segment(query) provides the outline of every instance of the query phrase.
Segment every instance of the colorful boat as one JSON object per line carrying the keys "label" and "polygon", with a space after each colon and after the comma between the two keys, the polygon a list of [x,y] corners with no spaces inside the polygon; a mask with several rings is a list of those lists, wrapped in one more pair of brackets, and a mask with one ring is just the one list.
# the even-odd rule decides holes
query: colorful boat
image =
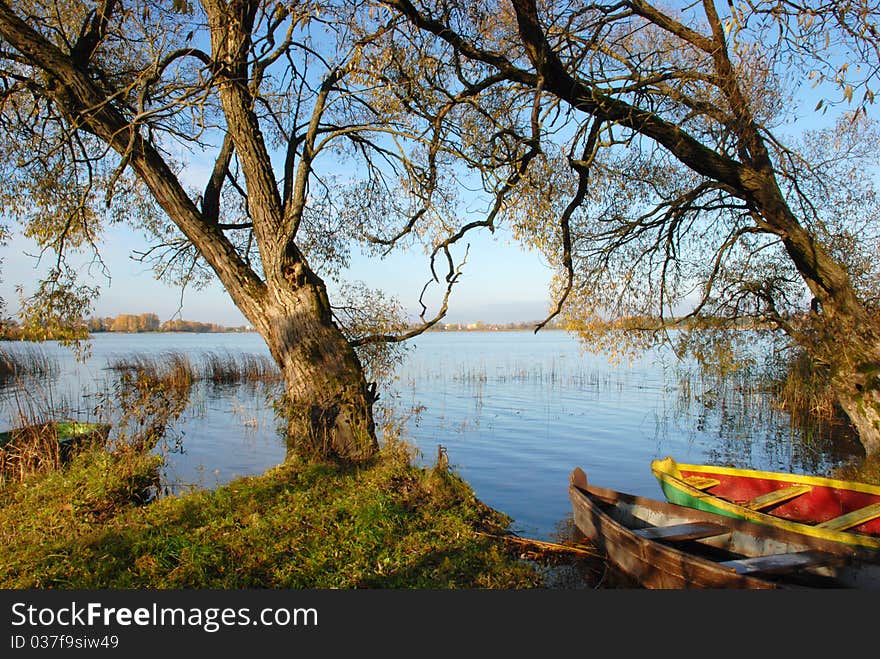
{"label": "colorful boat", "polygon": [[822,587],[880,589],[880,555],[876,552],[761,524],[589,485],[584,471],[577,467],[571,474],[569,490],[575,525],[606,557],[613,566],[643,587],[669,589],[712,588],[768,589]]}
{"label": "colorful boat", "polygon": [[651,468],[669,502],[731,517],[750,521],[870,550],[880,550],[880,486],[815,476],[759,471],[718,466],[677,463],[671,456],[651,462]]}

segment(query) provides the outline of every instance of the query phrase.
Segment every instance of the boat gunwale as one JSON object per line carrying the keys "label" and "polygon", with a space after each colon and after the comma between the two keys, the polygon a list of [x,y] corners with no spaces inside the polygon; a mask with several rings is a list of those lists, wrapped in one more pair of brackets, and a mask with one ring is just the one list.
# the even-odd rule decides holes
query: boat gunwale
{"label": "boat gunwale", "polygon": [[[782,482],[803,484],[834,489],[845,490],[880,496],[880,486],[871,484],[819,476],[810,475],[792,474],[722,466],[681,463],[673,459],[673,463],[678,470],[716,474]],[[664,460],[657,460],[656,463],[660,463]]]}
{"label": "boat gunwale", "polygon": [[[714,512],[732,517],[836,542],[850,546],[880,551],[880,536],[869,535],[850,530],[836,530],[819,527],[813,524],[786,519],[740,505],[706,491],[693,487],[670,471],[656,468],[654,463],[665,463],[668,459],[678,470],[703,472],[702,466],[676,462],[673,458],[652,461],[651,469],[661,485],[665,484],[685,494],[696,501],[701,501],[712,507]],[[704,472],[735,476],[753,474],[781,476],[772,480],[810,484],[808,480],[842,483],[849,482],[821,477],[801,477],[793,475],[734,468],[707,466],[712,470]],[[880,495],[880,487],[855,483],[871,488],[868,492],[854,488],[834,488]],[[782,478],[789,475],[790,479]]]}

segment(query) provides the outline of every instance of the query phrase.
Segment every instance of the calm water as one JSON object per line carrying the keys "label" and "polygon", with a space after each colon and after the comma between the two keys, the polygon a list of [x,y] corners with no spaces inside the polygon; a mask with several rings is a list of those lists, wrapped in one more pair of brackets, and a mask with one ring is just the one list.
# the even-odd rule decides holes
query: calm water
{"label": "calm water", "polygon": [[[390,388],[381,392],[380,402],[409,417],[406,428],[425,465],[433,463],[441,444],[451,463],[484,502],[510,515],[519,534],[552,540],[571,512],[566,489],[571,468],[581,466],[595,484],[662,499],[662,494],[648,467],[652,459],[671,455],[682,461],[723,463],[743,467],[823,474],[852,455],[855,445],[833,450],[828,432],[805,437],[791,429],[785,414],[774,412],[764,399],[730,385],[722,389],[682,377],[682,365],[660,350],[632,364],[611,365],[605,357],[581,353],[576,339],[558,330],[535,334],[528,332],[429,333],[418,338]],[[284,459],[285,449],[264,386],[218,386],[202,383],[194,388],[189,408],[174,425],[162,449],[167,455],[165,481],[169,490],[214,486],[239,476],[258,473]],[[100,334],[93,337],[91,358],[83,365],[75,362],[70,352],[50,342],[39,348],[61,362],[60,376],[0,390],[0,408],[6,427],[14,423],[16,410],[30,401],[51,400],[66,404],[83,418],[91,418],[98,392],[112,385],[114,374],[106,368],[108,360],[135,353],[157,355],[170,350],[188,353],[194,361],[208,351],[269,355],[265,345],[257,334]],[[8,350],[26,347],[6,344]]]}

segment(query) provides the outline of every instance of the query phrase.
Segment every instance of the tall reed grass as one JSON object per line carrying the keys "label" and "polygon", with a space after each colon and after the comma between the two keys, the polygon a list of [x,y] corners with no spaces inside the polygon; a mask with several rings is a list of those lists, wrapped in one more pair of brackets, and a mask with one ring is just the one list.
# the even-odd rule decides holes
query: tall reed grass
{"label": "tall reed grass", "polygon": [[788,352],[768,360],[739,369],[722,373],[697,367],[677,371],[675,415],[695,415],[698,427],[716,426],[720,441],[711,454],[714,460],[725,462],[738,460],[758,448],[777,455],[781,463],[796,464],[807,470],[827,469],[829,464],[850,459],[859,449],[858,438],[849,421],[837,405],[822,373],[816,370],[805,357]]}
{"label": "tall reed grass", "polygon": [[[487,371],[485,364],[473,365],[461,365],[449,376],[452,381],[469,384],[496,383],[546,384],[550,385],[583,388],[607,388],[615,385],[614,376],[608,372],[593,371],[582,368],[571,368],[566,364],[559,364],[554,361],[549,364],[538,363],[534,364],[518,362],[497,367],[491,372]],[[439,370],[430,372],[423,372],[418,374],[419,379],[441,381],[447,377],[445,373]]]}
{"label": "tall reed grass", "polygon": [[[191,387],[200,381],[221,385],[256,383],[274,383],[280,381],[281,373],[272,360],[263,355],[226,352],[206,352],[193,358],[181,351],[168,351],[157,355],[134,353],[110,360],[107,367],[120,375],[117,381],[95,395],[97,405],[85,420],[82,411],[68,401],[56,399],[50,387],[21,386],[14,389],[13,429],[0,436],[0,486],[7,482],[20,481],[31,475],[60,468],[69,456],[66,444],[59,443],[55,422],[111,419],[115,430],[107,448],[115,454],[135,453],[154,447],[191,402]],[[61,371],[58,362],[38,348],[11,351],[0,348],[0,387],[4,378],[30,376],[50,378]]]}
{"label": "tall reed grass", "polygon": [[189,388],[197,378],[191,362],[185,354],[179,353],[166,353],[160,356],[137,354],[128,355],[111,360],[107,367],[129,378],[137,378],[147,382],[160,383],[166,386],[181,389]]}
{"label": "tall reed grass", "polygon": [[22,427],[10,432],[0,440],[0,487],[9,482],[21,482],[33,474],[53,471],[61,465],[61,452],[57,434],[52,424],[35,424]]}
{"label": "tall reed grass", "polygon": [[794,418],[810,418],[831,421],[841,418],[842,414],[830,385],[827,373],[815,366],[805,353],[799,352],[785,360],[780,360],[772,364],[767,374],[770,386],[781,408],[790,414]]}
{"label": "tall reed grass", "polygon": [[37,377],[56,377],[60,371],[58,360],[50,356],[41,348],[33,346],[27,346],[20,350],[10,350],[4,347],[0,347],[0,383],[12,378],[28,376]]}
{"label": "tall reed grass", "polygon": [[281,373],[274,361],[265,355],[249,353],[234,353],[226,351],[223,352],[208,352],[203,354],[203,364],[202,375],[203,379],[218,384],[231,384],[247,382],[273,382],[281,380]]}
{"label": "tall reed grass", "polygon": [[195,360],[185,353],[177,351],[167,351],[157,355],[135,354],[115,358],[108,363],[108,368],[115,371],[139,374],[143,377],[173,387],[186,388],[199,381],[204,381],[216,384],[231,384],[261,382],[278,382],[281,378],[281,372],[270,358],[264,355],[223,351],[211,351],[203,353]]}
{"label": "tall reed grass", "polygon": [[114,422],[116,431],[110,450],[120,455],[140,452],[153,449],[167,434],[172,425],[181,415],[190,403],[191,372],[188,363],[170,360],[164,379],[152,371],[138,370],[123,370],[118,382],[98,396],[99,405]]}

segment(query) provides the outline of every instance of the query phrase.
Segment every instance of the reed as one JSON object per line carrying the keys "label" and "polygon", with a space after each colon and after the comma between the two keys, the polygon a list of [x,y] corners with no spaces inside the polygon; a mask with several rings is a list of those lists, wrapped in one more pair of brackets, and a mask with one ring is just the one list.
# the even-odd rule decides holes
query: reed
{"label": "reed", "polygon": [[777,354],[774,360],[757,363],[738,370],[723,372],[702,369],[698,366],[678,370],[674,416],[680,417],[696,416],[699,429],[714,428],[721,440],[713,451],[719,462],[739,459],[753,451],[760,450],[777,456],[780,462],[798,465],[806,470],[827,469],[829,460],[847,459],[858,446],[858,440],[852,428],[835,403],[823,374],[813,369],[805,358],[791,353]]}
{"label": "reed", "polygon": [[117,372],[135,374],[152,382],[178,388],[187,388],[200,381],[205,381],[220,385],[254,382],[274,382],[281,379],[281,372],[270,358],[264,355],[223,351],[213,351],[202,353],[196,362],[185,353],[177,351],[167,351],[158,355],[134,354],[116,358],[108,364],[108,368]]}
{"label": "reed", "polygon": [[268,356],[249,353],[234,353],[227,351],[221,352],[208,352],[203,354],[203,361],[204,365],[202,375],[205,380],[218,384],[231,384],[251,382],[273,382],[281,379],[281,372],[273,361]]}
{"label": "reed", "polygon": [[112,449],[115,453],[122,454],[135,453],[154,448],[160,440],[165,439],[170,428],[189,405],[191,380],[186,380],[178,373],[178,378],[158,379],[144,371],[123,371],[119,381],[110,392],[105,392],[101,397],[104,407],[112,411],[115,418],[116,431]]}
{"label": "reed", "polygon": [[787,358],[775,361],[768,370],[768,380],[780,407],[796,419],[809,418],[830,421],[838,418],[841,414],[829,382],[828,374],[815,366],[805,353],[799,352]]}
{"label": "reed", "polygon": [[[602,373],[581,369],[572,370],[554,361],[547,365],[539,363],[533,364],[513,363],[498,367],[491,373],[487,372],[485,364],[475,365],[460,365],[450,377],[453,382],[469,384],[510,384],[545,384],[553,386],[569,386],[581,388],[607,388],[615,385],[614,376],[608,373]],[[447,376],[441,371],[427,373],[419,373],[419,379],[430,380],[442,380]]]}
{"label": "reed", "polygon": [[12,351],[0,346],[0,382],[15,378],[19,378],[27,376],[36,377],[56,377],[61,370],[57,359],[49,356],[44,350],[34,346],[27,346],[20,350]]}
{"label": "reed", "polygon": [[57,469],[61,463],[60,449],[57,434],[52,424],[42,423],[40,424],[30,424],[10,432],[8,438],[0,447],[0,488],[10,482],[21,482],[33,474],[44,473]]}
{"label": "reed", "polygon": [[174,388],[181,389],[189,388],[196,380],[196,372],[190,360],[184,353],[176,352],[166,352],[157,356],[140,354],[129,355],[113,359],[108,364],[108,368],[120,373],[126,377]]}

